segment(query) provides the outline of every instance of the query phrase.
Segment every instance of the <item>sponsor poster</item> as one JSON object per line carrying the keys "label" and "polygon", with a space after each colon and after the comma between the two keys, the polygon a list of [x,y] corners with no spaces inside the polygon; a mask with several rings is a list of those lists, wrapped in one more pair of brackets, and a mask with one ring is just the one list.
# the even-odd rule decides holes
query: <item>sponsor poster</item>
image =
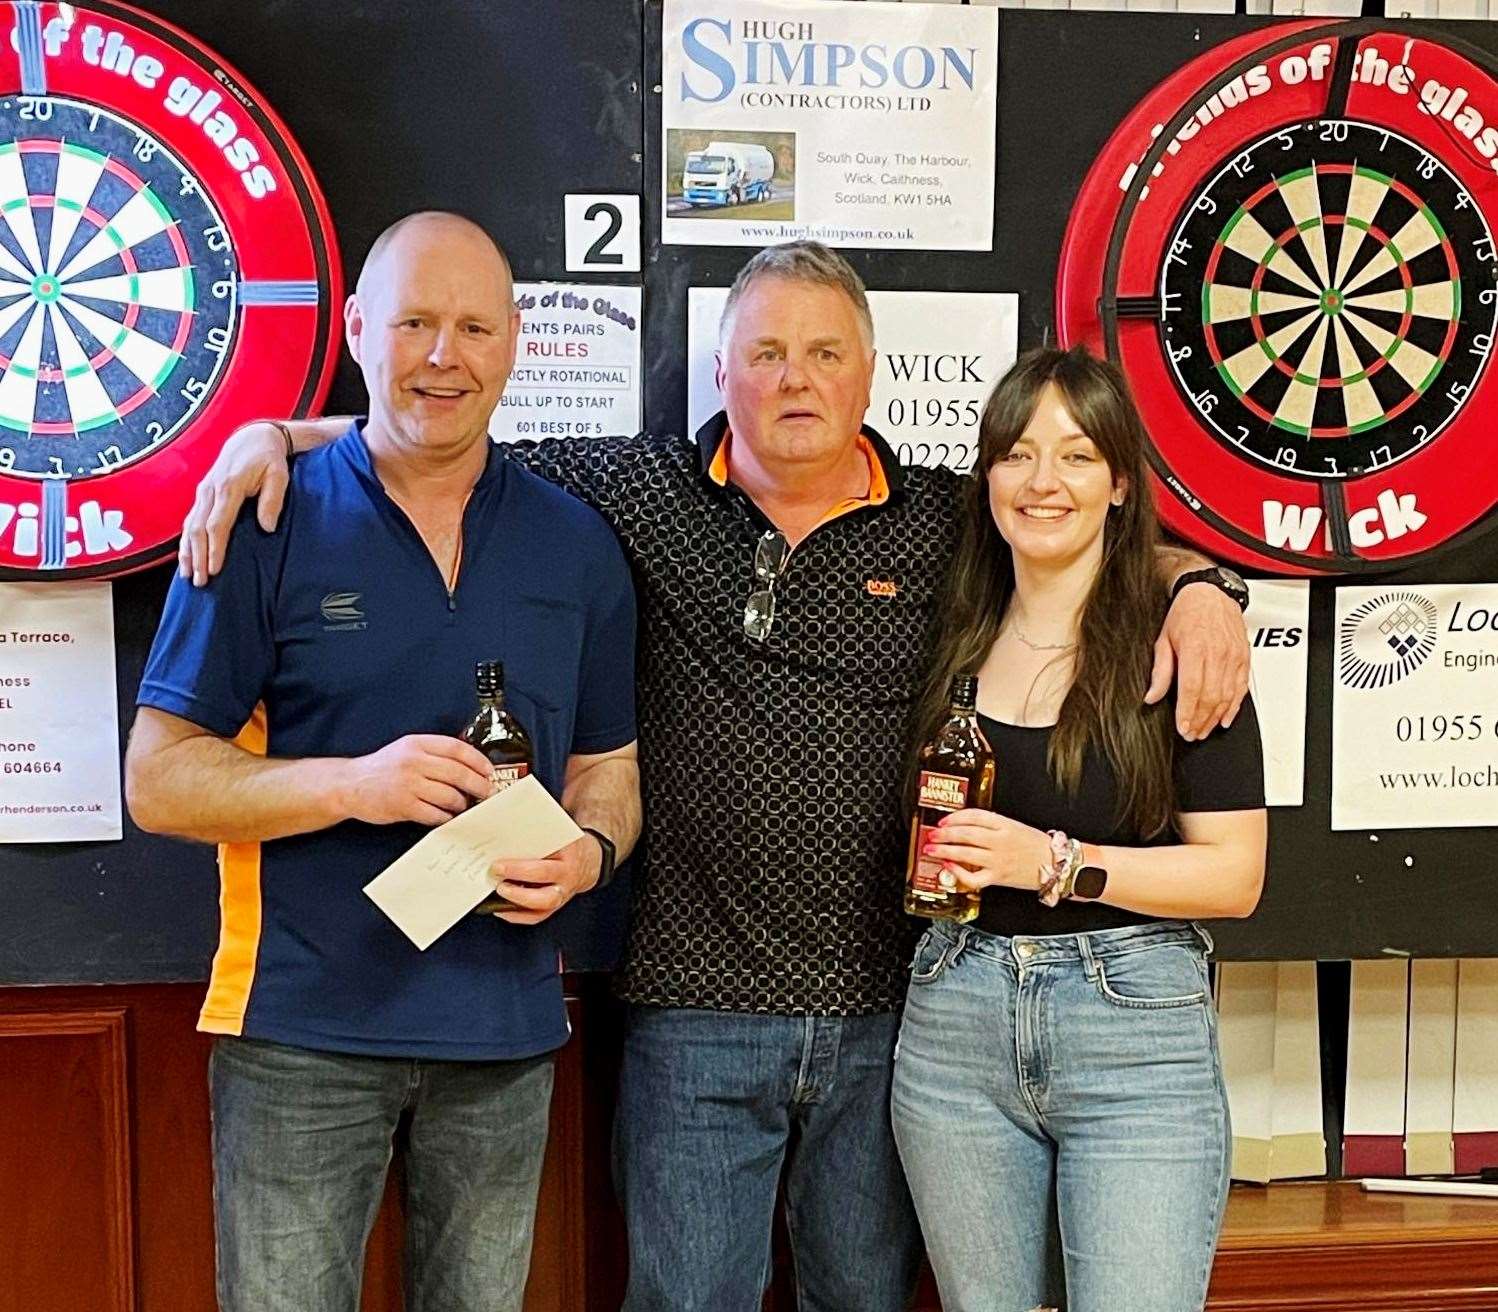
{"label": "sponsor poster", "polygon": [[[976,456],[979,417],[992,386],[1016,359],[1018,335],[1018,296],[1012,293],[986,293],[869,291],[868,297],[878,351],[867,423],[889,442],[902,464],[945,465],[966,472]],[[719,323],[728,291],[720,288],[691,288],[688,303],[688,422],[693,433],[722,406],[714,375]]]}
{"label": "sponsor poster", "polygon": [[1309,593],[1309,580],[1250,579],[1250,603],[1245,616],[1251,643],[1251,690],[1260,727],[1263,748],[1266,804],[1270,806],[1300,806],[1304,799]]}
{"label": "sponsor poster", "polygon": [[121,838],[121,798],[112,588],[108,582],[4,583],[0,583],[0,842],[15,843],[103,840]]}
{"label": "sponsor poster", "polygon": [[521,316],[521,334],[514,367],[505,391],[491,419],[489,431],[496,441],[535,440],[547,437],[634,434],[641,428],[640,353],[641,288],[592,284],[515,283],[515,293]]}
{"label": "sponsor poster", "polygon": [[1332,757],[1332,829],[1420,828],[1498,825],[1498,583],[1411,587],[1344,587],[1337,591]]}
{"label": "sponsor poster", "polygon": [[972,250],[992,249],[997,75],[997,13],[992,7],[776,0],[665,0],[663,28],[662,241],[669,244],[759,246],[803,237],[842,247]]}

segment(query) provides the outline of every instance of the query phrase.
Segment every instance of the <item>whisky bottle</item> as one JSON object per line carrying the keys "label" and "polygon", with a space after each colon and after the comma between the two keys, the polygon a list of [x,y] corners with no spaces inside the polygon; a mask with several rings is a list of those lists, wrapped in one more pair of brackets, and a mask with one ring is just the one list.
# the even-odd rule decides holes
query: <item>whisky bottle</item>
{"label": "whisky bottle", "polygon": [[[479,705],[476,714],[459,735],[461,739],[484,754],[490,763],[490,776],[497,792],[531,773],[534,762],[533,748],[528,733],[505,705],[503,667],[499,661],[480,661],[476,667],[476,685]],[[475,914],[488,914],[513,905],[493,892],[474,908]]]}
{"label": "whisky bottle", "polygon": [[978,724],[976,709],[977,677],[959,674],[952,679],[949,717],[933,738],[919,749],[915,804],[912,821],[904,903],[906,913],[932,918],[968,922],[979,914],[979,893],[943,886],[941,862],[922,856],[922,847],[933,838],[933,831],[946,814],[968,808],[987,808],[991,803],[995,772],[994,755]]}

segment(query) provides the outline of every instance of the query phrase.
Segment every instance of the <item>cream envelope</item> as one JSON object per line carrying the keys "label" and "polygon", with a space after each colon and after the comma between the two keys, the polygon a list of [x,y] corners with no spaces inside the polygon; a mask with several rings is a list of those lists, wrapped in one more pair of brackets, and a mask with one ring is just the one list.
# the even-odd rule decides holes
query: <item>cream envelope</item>
{"label": "cream envelope", "polygon": [[496,859],[541,859],[580,837],[582,831],[532,774],[436,828],[366,885],[364,891],[419,949],[427,948],[495,889],[489,868]]}

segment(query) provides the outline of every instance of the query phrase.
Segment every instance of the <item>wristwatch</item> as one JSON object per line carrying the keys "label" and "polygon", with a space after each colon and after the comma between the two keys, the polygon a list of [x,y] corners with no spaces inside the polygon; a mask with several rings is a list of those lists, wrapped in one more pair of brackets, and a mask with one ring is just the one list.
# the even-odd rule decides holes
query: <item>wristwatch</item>
{"label": "wristwatch", "polygon": [[616,860],[616,849],[612,840],[596,829],[584,827],[583,832],[594,837],[599,843],[601,850],[601,864],[599,876],[594,888],[603,888],[609,884],[614,875]]}
{"label": "wristwatch", "polygon": [[1210,567],[1184,573],[1176,579],[1171,589],[1170,598],[1172,602],[1184,587],[1197,582],[1209,583],[1218,588],[1238,604],[1241,610],[1247,610],[1250,596],[1248,586],[1243,578],[1233,570],[1220,566]]}
{"label": "wristwatch", "polygon": [[1108,875],[1106,869],[1096,866],[1084,866],[1076,872],[1069,896],[1075,900],[1093,900],[1101,896],[1106,886]]}

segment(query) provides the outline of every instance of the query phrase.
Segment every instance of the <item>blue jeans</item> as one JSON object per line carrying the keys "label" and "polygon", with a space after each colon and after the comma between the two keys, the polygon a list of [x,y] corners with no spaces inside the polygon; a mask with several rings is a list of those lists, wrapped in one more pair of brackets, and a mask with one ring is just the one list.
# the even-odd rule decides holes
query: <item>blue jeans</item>
{"label": "blue jeans", "polygon": [[445,1062],[343,1055],[236,1038],[217,1040],[211,1062],[218,1294],[221,1312],[357,1312],[365,1244],[381,1200],[397,1120],[410,1111],[407,1153],[407,1312],[497,1312],[520,1308],[528,1271],[536,1198],[547,1132],[553,1068],[550,1056],[511,1062]]}
{"label": "blue jeans", "polygon": [[1205,933],[1177,921],[1077,935],[1012,939],[939,922],[923,938],[916,953],[895,1066],[892,1101],[894,1127],[946,1312],[1024,1312],[1042,1305],[1077,1312],[1200,1312],[1229,1185],[1230,1131],[1204,953]]}
{"label": "blue jeans", "polygon": [[624,1312],[758,1312],[769,1277],[773,1210],[781,1174],[801,1312],[901,1312],[912,1295],[920,1259],[920,1239],[889,1125],[888,1090],[897,1016],[771,1016],[635,1006],[629,1014],[615,1131],[617,1182],[629,1232],[630,1272]]}

